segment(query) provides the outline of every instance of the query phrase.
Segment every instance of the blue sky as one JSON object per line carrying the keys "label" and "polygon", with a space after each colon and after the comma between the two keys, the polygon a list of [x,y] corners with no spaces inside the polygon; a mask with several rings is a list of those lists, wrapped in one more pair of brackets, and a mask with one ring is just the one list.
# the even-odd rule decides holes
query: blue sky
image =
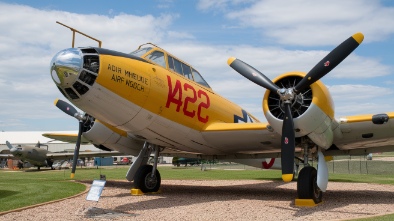
{"label": "blue sky", "polygon": [[[393,1],[363,0],[339,0],[325,1],[299,0],[286,2],[270,0],[265,1],[247,0],[195,0],[111,1],[4,1],[0,1],[0,26],[2,30],[0,37],[0,101],[2,105],[0,112],[0,130],[7,131],[48,130],[77,130],[77,122],[54,107],[53,102],[56,98],[64,99],[52,81],[49,72],[49,62],[55,53],[71,46],[71,31],[55,23],[59,21],[104,41],[102,47],[129,53],[145,42],[153,42],[189,63],[199,70],[214,90],[243,107],[261,120],[265,121],[261,108],[261,101],[265,90],[245,79],[227,66],[227,57],[234,56],[250,64],[272,79],[283,73],[296,70],[307,72],[332,49],[354,33],[361,32],[365,34],[365,40],[359,48],[334,70],[322,79],[329,88],[335,104],[336,117],[369,113],[378,113],[394,111],[394,70],[394,5]],[[88,39],[77,36],[76,46],[97,45]]]}

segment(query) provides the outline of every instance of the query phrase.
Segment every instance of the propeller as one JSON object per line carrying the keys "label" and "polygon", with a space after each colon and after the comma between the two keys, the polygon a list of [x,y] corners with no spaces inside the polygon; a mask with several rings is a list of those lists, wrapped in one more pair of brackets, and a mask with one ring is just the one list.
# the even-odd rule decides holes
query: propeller
{"label": "propeller", "polygon": [[76,169],[77,161],[79,156],[79,152],[84,123],[88,118],[83,114],[79,113],[75,108],[66,102],[59,99],[56,99],[54,103],[58,108],[67,114],[79,120],[79,127],[77,140],[76,145],[74,150],[73,161],[72,169],[70,177],[72,179],[74,178]]}
{"label": "propeller", "polygon": [[303,79],[294,86],[294,88],[280,88],[262,73],[246,63],[233,57],[229,58],[227,62],[229,66],[239,73],[253,82],[263,87],[272,92],[276,92],[279,96],[283,104],[284,116],[282,128],[281,147],[281,156],[282,178],[285,182],[289,182],[293,179],[295,150],[295,138],[294,123],[291,108],[292,103],[298,94],[303,90],[327,74],[340,63],[353,51],[360,45],[364,38],[363,33],[357,33],[347,39],[335,48],[311,69]]}

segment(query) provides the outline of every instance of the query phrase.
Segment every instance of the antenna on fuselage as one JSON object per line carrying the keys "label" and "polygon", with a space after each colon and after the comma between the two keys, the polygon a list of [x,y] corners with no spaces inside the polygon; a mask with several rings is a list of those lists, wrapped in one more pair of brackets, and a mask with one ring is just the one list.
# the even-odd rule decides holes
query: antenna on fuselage
{"label": "antenna on fuselage", "polygon": [[88,35],[77,30],[62,23],[58,21],[55,22],[70,29],[73,33],[72,44],[72,48],[74,48],[75,38],[75,34],[76,32],[95,41],[97,41],[99,45],[99,49],[100,47],[101,49],[102,41],[99,40]]}

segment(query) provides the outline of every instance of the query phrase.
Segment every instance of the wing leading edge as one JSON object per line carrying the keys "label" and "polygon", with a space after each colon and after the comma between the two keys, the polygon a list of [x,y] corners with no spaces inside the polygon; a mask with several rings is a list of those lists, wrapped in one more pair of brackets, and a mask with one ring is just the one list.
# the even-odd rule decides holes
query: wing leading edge
{"label": "wing leading edge", "polygon": [[212,145],[219,148],[225,152],[236,154],[245,154],[249,155],[254,154],[259,154],[260,158],[262,156],[272,157],[275,156],[277,157],[280,152],[281,147],[280,144],[280,135],[275,132],[270,132],[268,123],[214,123],[205,128],[205,129],[202,133],[205,140]]}
{"label": "wing leading edge", "polygon": [[[57,140],[70,143],[76,143],[78,135],[75,133],[76,134],[71,134],[53,133],[43,133],[42,136],[56,140]],[[87,144],[91,142],[82,136],[81,144]]]}
{"label": "wing leading edge", "polygon": [[327,151],[334,155],[365,154],[377,152],[381,152],[394,151],[394,111],[389,113],[381,114],[373,114],[344,117],[339,119],[340,125],[339,124],[340,131],[339,135],[335,136],[334,141],[335,146]]}

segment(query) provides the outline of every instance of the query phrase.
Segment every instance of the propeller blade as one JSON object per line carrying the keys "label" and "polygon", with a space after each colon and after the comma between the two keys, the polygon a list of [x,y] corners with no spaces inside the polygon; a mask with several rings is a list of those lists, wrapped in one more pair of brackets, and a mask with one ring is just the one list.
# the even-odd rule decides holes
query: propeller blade
{"label": "propeller blade", "polygon": [[240,60],[233,57],[230,57],[227,62],[229,66],[239,73],[253,82],[271,91],[275,92],[279,90],[280,88],[276,85],[268,78],[263,74],[251,66],[244,62]]}
{"label": "propeller blade", "polygon": [[14,148],[10,143],[11,142],[6,141],[6,144],[7,146],[10,150]]}
{"label": "propeller blade", "polygon": [[79,128],[77,140],[74,152],[73,158],[73,162],[72,169],[70,177],[72,179],[74,178],[77,164],[77,161],[79,157],[79,152],[81,140],[82,133],[83,127],[83,121],[80,120],[79,123]]}
{"label": "propeller blade", "polygon": [[298,93],[327,74],[340,63],[354,50],[360,45],[364,38],[364,35],[361,33],[356,33],[343,42],[334,49],[325,57],[311,69],[308,73],[295,87],[295,92]]}
{"label": "propeller blade", "polygon": [[294,168],[295,146],[295,136],[293,119],[291,111],[291,104],[289,103],[284,103],[285,111],[285,116],[283,120],[282,130],[281,153],[282,178],[284,182],[290,182],[293,178]]}
{"label": "propeller blade", "polygon": [[65,113],[73,117],[77,117],[75,116],[78,115],[78,111],[72,106],[68,103],[59,99],[56,99],[54,103],[56,107],[57,107]]}

